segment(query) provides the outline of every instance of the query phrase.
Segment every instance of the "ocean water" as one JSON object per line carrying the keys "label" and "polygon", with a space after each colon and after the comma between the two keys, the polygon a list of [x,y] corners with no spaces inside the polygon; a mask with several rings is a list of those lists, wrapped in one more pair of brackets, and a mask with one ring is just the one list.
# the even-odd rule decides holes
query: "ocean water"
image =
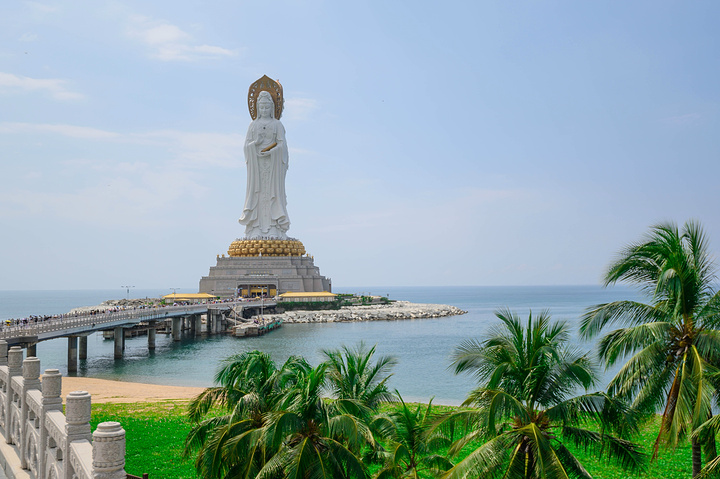
{"label": "ocean water", "polygon": [[[172,342],[169,337],[158,334],[154,353],[147,350],[147,337],[127,338],[124,359],[113,360],[113,342],[96,333],[88,338],[88,359],[80,361],[75,375],[143,383],[208,387],[213,384],[214,375],[223,359],[235,354],[256,349],[268,352],[279,365],[291,355],[302,355],[315,365],[322,360],[322,351],[346,345],[352,346],[362,341],[369,345],[376,345],[376,354],[394,356],[399,360],[389,384],[407,400],[427,400],[431,397],[441,404],[459,404],[476,384],[471,376],[454,374],[450,368],[450,354],[464,339],[481,338],[499,322],[493,313],[500,308],[508,308],[526,319],[531,309],[535,314],[547,309],[554,319],[566,321],[575,332],[579,316],[590,306],[622,299],[642,299],[637,291],[624,287],[604,288],[596,286],[468,287],[364,287],[335,288],[336,292],[369,293],[412,302],[450,304],[466,310],[468,314],[446,318],[346,323],[288,324],[262,337],[241,339],[227,336],[216,336]],[[126,290],[86,290],[82,291],[0,291],[0,320],[31,315],[63,313],[75,307],[95,305],[105,300],[127,297]],[[63,338],[38,343],[37,350],[43,368],[57,368],[66,375],[67,340]],[[163,296],[167,290],[130,290],[130,298]],[[573,345],[582,350],[592,350],[593,346],[574,338]],[[602,389],[613,371],[603,372],[598,389]]]}

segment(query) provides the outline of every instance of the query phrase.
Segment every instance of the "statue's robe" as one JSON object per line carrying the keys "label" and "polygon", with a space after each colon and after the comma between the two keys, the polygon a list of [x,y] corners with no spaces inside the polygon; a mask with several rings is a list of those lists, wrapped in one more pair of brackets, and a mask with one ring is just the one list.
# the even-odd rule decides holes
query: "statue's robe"
{"label": "statue's robe", "polygon": [[[288,152],[284,127],[279,120],[272,119],[264,129],[258,120],[254,120],[250,125],[247,133],[244,151],[247,169],[247,185],[246,196],[242,215],[238,221],[246,227],[246,236],[250,237],[265,236],[276,236],[278,232],[283,238],[290,225],[287,209],[287,202],[285,186],[285,179],[288,166]],[[269,151],[270,155],[263,157],[258,154],[262,149],[272,145],[277,144]],[[277,230],[276,234],[271,234],[273,226]],[[264,168],[261,162],[269,162]],[[260,178],[264,171],[266,178]]]}

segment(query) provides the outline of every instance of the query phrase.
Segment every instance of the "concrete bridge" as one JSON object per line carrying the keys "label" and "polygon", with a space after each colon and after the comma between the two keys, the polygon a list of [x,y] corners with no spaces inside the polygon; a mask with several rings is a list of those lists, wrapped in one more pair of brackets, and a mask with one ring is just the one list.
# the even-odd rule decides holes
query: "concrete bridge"
{"label": "concrete bridge", "polygon": [[[170,323],[173,341],[180,341],[182,330],[189,330],[192,336],[203,334],[218,334],[226,332],[228,322],[223,313],[234,308],[240,317],[244,309],[267,307],[274,307],[276,302],[256,300],[255,301],[227,302],[156,307],[104,312],[67,315],[62,317],[16,325],[2,325],[0,332],[0,340],[6,341],[9,346],[20,346],[26,348],[28,356],[35,356],[37,343],[42,341],[64,337],[68,337],[68,372],[77,372],[78,359],[87,359],[87,337],[94,332],[103,331],[113,331],[115,359],[121,359],[123,354],[126,330],[134,327],[142,323],[147,325],[148,349],[155,349],[156,330],[161,323],[164,328],[166,322]],[[202,316],[206,317],[203,331]]]}

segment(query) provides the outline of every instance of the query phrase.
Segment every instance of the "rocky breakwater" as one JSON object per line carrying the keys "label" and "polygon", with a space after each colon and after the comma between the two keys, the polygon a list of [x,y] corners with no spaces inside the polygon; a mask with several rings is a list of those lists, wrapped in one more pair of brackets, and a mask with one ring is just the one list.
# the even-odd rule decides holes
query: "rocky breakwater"
{"label": "rocky breakwater", "polygon": [[313,323],[367,321],[398,320],[403,320],[425,318],[437,318],[464,314],[468,312],[456,307],[448,305],[411,303],[406,301],[398,301],[385,305],[345,306],[338,310],[306,311],[298,310],[286,312],[280,314],[264,315],[265,320],[281,319],[285,324],[302,323]]}

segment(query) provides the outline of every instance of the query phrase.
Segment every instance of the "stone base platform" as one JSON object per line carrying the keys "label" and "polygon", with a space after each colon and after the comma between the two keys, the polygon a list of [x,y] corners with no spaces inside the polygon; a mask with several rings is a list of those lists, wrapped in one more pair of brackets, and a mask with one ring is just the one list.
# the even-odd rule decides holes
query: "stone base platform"
{"label": "stone base platform", "polygon": [[199,292],[212,294],[225,298],[234,297],[237,288],[249,285],[263,286],[270,285],[277,289],[277,294],[288,292],[315,292],[326,291],[331,292],[331,280],[321,275],[318,267],[315,267],[313,258],[308,256],[260,256],[238,257],[217,257],[217,265],[210,268],[209,276],[203,276],[199,283]]}

